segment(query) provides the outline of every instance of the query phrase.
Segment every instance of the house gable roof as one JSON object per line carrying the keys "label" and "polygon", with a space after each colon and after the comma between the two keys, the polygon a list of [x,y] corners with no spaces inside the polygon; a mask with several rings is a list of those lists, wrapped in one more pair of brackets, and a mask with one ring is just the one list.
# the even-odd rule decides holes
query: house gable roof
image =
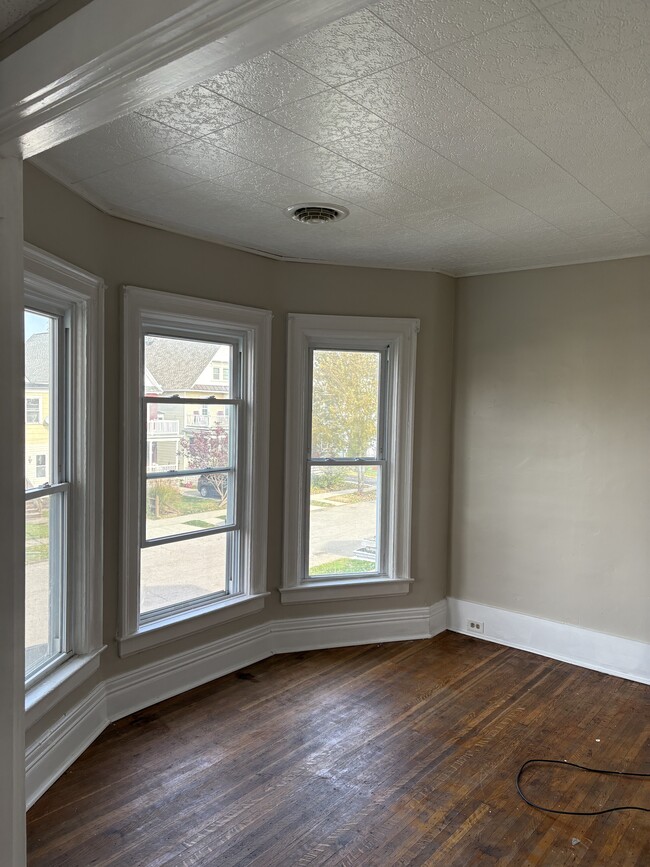
{"label": "house gable roof", "polygon": [[49,385],[50,375],[50,335],[46,332],[32,334],[25,343],[25,381],[27,385]]}
{"label": "house gable roof", "polygon": [[191,389],[215,355],[219,347],[217,344],[150,336],[145,339],[145,368],[164,392],[174,392]]}

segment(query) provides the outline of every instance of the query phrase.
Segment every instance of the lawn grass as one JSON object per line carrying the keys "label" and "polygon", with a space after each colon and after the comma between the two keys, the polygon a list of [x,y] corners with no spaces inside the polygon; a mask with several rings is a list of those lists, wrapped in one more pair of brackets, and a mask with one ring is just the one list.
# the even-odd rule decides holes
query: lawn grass
{"label": "lawn grass", "polygon": [[188,521],[184,522],[185,525],[197,527],[202,528],[212,528],[215,524],[198,519]]}
{"label": "lawn grass", "polygon": [[28,543],[26,547],[26,564],[30,564],[47,561],[49,557],[49,543],[30,544]]}
{"label": "lawn grass", "polygon": [[26,538],[29,542],[30,539],[41,539],[49,537],[49,521],[47,520],[35,522],[28,519],[26,525]]}
{"label": "lawn grass", "polygon": [[[149,490],[147,500],[147,518],[154,520],[158,518],[165,518],[188,515],[216,510],[225,507],[225,501],[211,498],[203,498],[185,495],[172,485],[163,483],[158,485],[155,490]],[[158,514],[156,516],[155,499],[158,498]]]}
{"label": "lawn grass", "polygon": [[341,574],[355,574],[375,571],[376,567],[374,562],[355,558],[341,558],[312,568],[309,572],[310,576]]}
{"label": "lawn grass", "polygon": [[374,502],[377,496],[375,487],[374,489],[358,492],[348,493],[330,497],[331,502],[346,504],[364,502]]}

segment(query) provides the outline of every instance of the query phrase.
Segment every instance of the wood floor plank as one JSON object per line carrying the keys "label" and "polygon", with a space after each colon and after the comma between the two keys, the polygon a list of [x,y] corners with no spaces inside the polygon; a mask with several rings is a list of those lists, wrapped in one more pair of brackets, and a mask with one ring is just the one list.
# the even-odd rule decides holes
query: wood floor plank
{"label": "wood floor plank", "polygon": [[[332,649],[274,657],[142,711],[111,725],[28,813],[28,862],[31,867],[351,867],[415,867],[419,865],[503,865],[555,867],[566,864],[632,867],[649,864],[650,813],[619,813],[598,817],[556,816],[529,808],[517,795],[513,780],[525,758],[563,758],[591,766],[650,771],[650,691],[645,686],[452,633],[445,633],[430,640]],[[565,809],[591,809],[627,801],[650,807],[650,784],[632,779],[601,778],[538,765],[526,775],[526,792],[543,803]]]}

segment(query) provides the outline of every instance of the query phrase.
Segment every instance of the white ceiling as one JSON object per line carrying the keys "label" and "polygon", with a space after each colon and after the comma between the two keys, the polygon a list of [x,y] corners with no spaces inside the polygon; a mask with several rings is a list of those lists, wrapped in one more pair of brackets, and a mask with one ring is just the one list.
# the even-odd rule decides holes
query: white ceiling
{"label": "white ceiling", "polygon": [[[304,37],[41,155],[35,162],[107,211],[191,234],[286,257],[342,263],[440,270],[456,275],[650,254],[650,1],[641,0],[386,0],[343,18]],[[351,216],[330,226],[306,226],[287,219],[282,210],[291,204],[311,201],[346,204]]]}
{"label": "white ceiling", "polygon": [[35,10],[42,5],[50,6],[53,0],[0,0],[0,37],[5,30],[12,27]]}

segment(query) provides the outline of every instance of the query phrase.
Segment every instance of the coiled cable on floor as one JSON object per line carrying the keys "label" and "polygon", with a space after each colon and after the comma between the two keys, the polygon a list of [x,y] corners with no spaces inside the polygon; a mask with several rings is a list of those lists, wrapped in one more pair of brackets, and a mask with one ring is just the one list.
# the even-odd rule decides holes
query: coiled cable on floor
{"label": "coiled cable on floor", "polygon": [[563,760],[533,758],[525,761],[520,768],[516,778],[516,788],[519,795],[529,806],[542,811],[556,814],[578,816],[592,816],[628,810],[650,812],[650,808],[632,805],[622,805],[594,811],[576,811],[555,809],[537,804],[527,798],[521,788],[521,778],[526,768],[532,764],[551,764],[576,768],[590,773],[623,777],[629,777],[650,778],[650,774],[643,773],[592,768]]}

